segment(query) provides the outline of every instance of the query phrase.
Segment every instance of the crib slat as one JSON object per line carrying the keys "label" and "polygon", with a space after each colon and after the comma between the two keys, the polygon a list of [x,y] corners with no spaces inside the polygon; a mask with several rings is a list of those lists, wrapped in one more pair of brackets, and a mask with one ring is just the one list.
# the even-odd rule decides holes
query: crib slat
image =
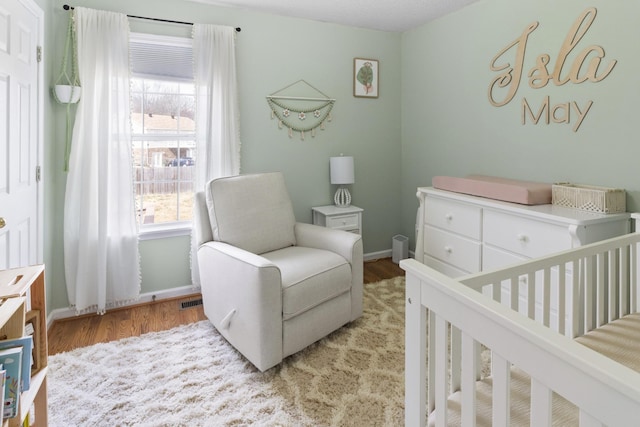
{"label": "crib slat", "polygon": [[444,318],[436,315],[435,328],[436,343],[435,344],[435,363],[436,367],[435,374],[435,392],[436,424],[437,427],[446,427],[448,423],[447,420],[447,399],[449,394],[448,389],[448,374],[449,370],[448,365],[448,324]]}
{"label": "crib slat", "polygon": [[477,356],[480,351],[479,343],[472,338],[474,337],[462,332],[462,364],[461,369],[462,373],[461,386],[462,391],[461,396],[461,406],[462,410],[461,417],[461,425],[464,427],[476,427],[476,390],[475,385],[478,378],[479,365]]}
{"label": "crib slat", "polygon": [[557,294],[558,308],[557,331],[561,334],[566,334],[566,296],[567,292],[566,281],[566,263],[561,263],[558,267],[558,287]]}
{"label": "crib slat", "polygon": [[480,380],[480,379],[484,378],[484,374],[480,368],[481,367],[483,366],[483,362],[482,355],[481,347],[479,344],[476,349],[476,353],[475,357],[476,363],[476,380]]}
{"label": "crib slat", "polygon": [[451,393],[453,393],[460,390],[461,378],[460,379],[461,367],[461,334],[459,329],[451,325],[451,351],[450,355],[451,359],[451,366],[450,370],[451,372],[450,387]]}
{"label": "crib slat", "polygon": [[581,335],[594,328],[591,325],[593,321],[593,311],[584,309],[587,307],[591,307],[593,306],[595,287],[594,281],[596,280],[597,274],[594,269],[595,264],[592,257],[588,257],[584,259],[583,271],[584,277],[584,283],[581,289],[581,293],[578,299],[580,302],[580,315],[582,322],[580,330],[580,335]]}
{"label": "crib slat", "polygon": [[519,311],[519,298],[520,280],[521,280],[519,276],[514,276],[509,280],[510,294],[510,299],[508,305],[511,309],[515,311]]}
{"label": "crib slat", "polygon": [[494,352],[492,354],[492,368],[493,386],[492,391],[493,395],[492,414],[492,425],[496,427],[509,426],[510,422],[510,394],[509,390],[510,380],[510,364],[506,359]]}
{"label": "crib slat", "polygon": [[550,296],[551,290],[551,268],[545,268],[543,274],[542,293],[543,291],[542,306],[542,316],[541,321],[545,326],[549,327],[550,325],[551,300]]}
{"label": "crib slat", "polygon": [[436,328],[436,317],[435,312],[429,311],[428,316],[428,352],[427,385],[428,392],[427,403],[428,411],[429,413],[435,409],[435,390],[436,354],[436,336],[435,332]]}
{"label": "crib slat", "polygon": [[611,250],[609,253],[609,263],[608,272],[609,276],[608,281],[608,305],[606,323],[608,323],[618,318],[617,300],[619,282],[618,277],[618,250]]}
{"label": "crib slat", "polygon": [[531,378],[531,409],[530,418],[531,426],[547,426],[551,425],[552,419],[552,391],[534,378]]}
{"label": "crib slat", "polygon": [[619,258],[619,288],[618,295],[619,299],[618,302],[619,310],[618,308],[619,317],[629,314],[629,308],[627,303],[629,299],[629,287],[630,283],[629,266],[629,246],[625,246],[621,248]]}
{"label": "crib slat", "polygon": [[570,327],[570,338],[574,338],[580,335],[583,329],[580,321],[581,317],[580,290],[580,283],[583,278],[582,266],[584,259],[582,260],[574,260],[572,263],[572,274],[571,295],[570,299],[571,307],[571,311],[570,316],[572,320],[572,323]]}
{"label": "crib slat", "polygon": [[584,317],[584,326],[583,333],[593,330],[595,321],[593,309],[595,288],[596,286],[596,277],[594,257],[589,255],[586,259],[584,271],[585,275],[585,281],[582,298],[583,304],[582,309]]}
{"label": "crib slat", "polygon": [[[594,315],[592,328],[600,327],[605,322],[606,312],[605,314],[606,302],[605,279],[605,254],[601,253],[596,256],[595,299]],[[587,305],[586,309],[589,311],[591,306]]]}
{"label": "crib slat", "polygon": [[528,317],[535,320],[536,316],[536,280],[534,272],[528,273],[526,282],[527,284],[527,313]]}

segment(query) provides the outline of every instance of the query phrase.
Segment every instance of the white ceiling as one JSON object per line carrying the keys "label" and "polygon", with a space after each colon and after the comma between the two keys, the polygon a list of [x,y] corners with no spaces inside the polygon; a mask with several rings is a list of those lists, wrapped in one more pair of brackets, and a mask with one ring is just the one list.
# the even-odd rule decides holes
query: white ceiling
{"label": "white ceiling", "polygon": [[357,27],[396,32],[401,32],[414,28],[434,19],[459,9],[478,0],[190,0],[197,2],[221,6],[249,9],[278,15],[309,19],[318,21],[329,22]]}

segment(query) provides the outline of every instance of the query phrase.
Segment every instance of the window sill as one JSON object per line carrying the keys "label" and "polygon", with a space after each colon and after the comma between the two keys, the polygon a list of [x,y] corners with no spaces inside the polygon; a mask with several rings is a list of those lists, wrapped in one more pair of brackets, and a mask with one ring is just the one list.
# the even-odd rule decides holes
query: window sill
{"label": "window sill", "polygon": [[188,236],[191,234],[192,226],[191,222],[176,222],[163,225],[148,225],[141,228],[138,234],[140,242],[141,241],[160,239],[183,236]]}

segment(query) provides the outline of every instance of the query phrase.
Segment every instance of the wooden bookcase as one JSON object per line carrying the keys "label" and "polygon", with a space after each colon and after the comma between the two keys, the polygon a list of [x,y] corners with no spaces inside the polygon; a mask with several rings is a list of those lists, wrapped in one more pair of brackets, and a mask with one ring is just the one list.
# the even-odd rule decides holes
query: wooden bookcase
{"label": "wooden bookcase", "polygon": [[30,323],[34,330],[33,335],[34,345],[31,384],[29,390],[21,393],[18,416],[4,420],[3,427],[22,426],[33,403],[34,409],[33,426],[48,426],[47,399],[47,369],[48,351],[46,321],[46,303],[44,269],[43,265],[31,266],[0,271],[0,338],[5,339],[18,338],[25,335],[25,324]]}

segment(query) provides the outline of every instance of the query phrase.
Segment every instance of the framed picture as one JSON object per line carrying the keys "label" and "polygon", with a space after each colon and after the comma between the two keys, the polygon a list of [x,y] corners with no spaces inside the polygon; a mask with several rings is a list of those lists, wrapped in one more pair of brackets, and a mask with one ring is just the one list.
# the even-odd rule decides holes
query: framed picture
{"label": "framed picture", "polygon": [[377,98],[379,91],[379,60],[370,59],[354,58],[354,73],[353,77],[354,87],[354,96],[356,97]]}

